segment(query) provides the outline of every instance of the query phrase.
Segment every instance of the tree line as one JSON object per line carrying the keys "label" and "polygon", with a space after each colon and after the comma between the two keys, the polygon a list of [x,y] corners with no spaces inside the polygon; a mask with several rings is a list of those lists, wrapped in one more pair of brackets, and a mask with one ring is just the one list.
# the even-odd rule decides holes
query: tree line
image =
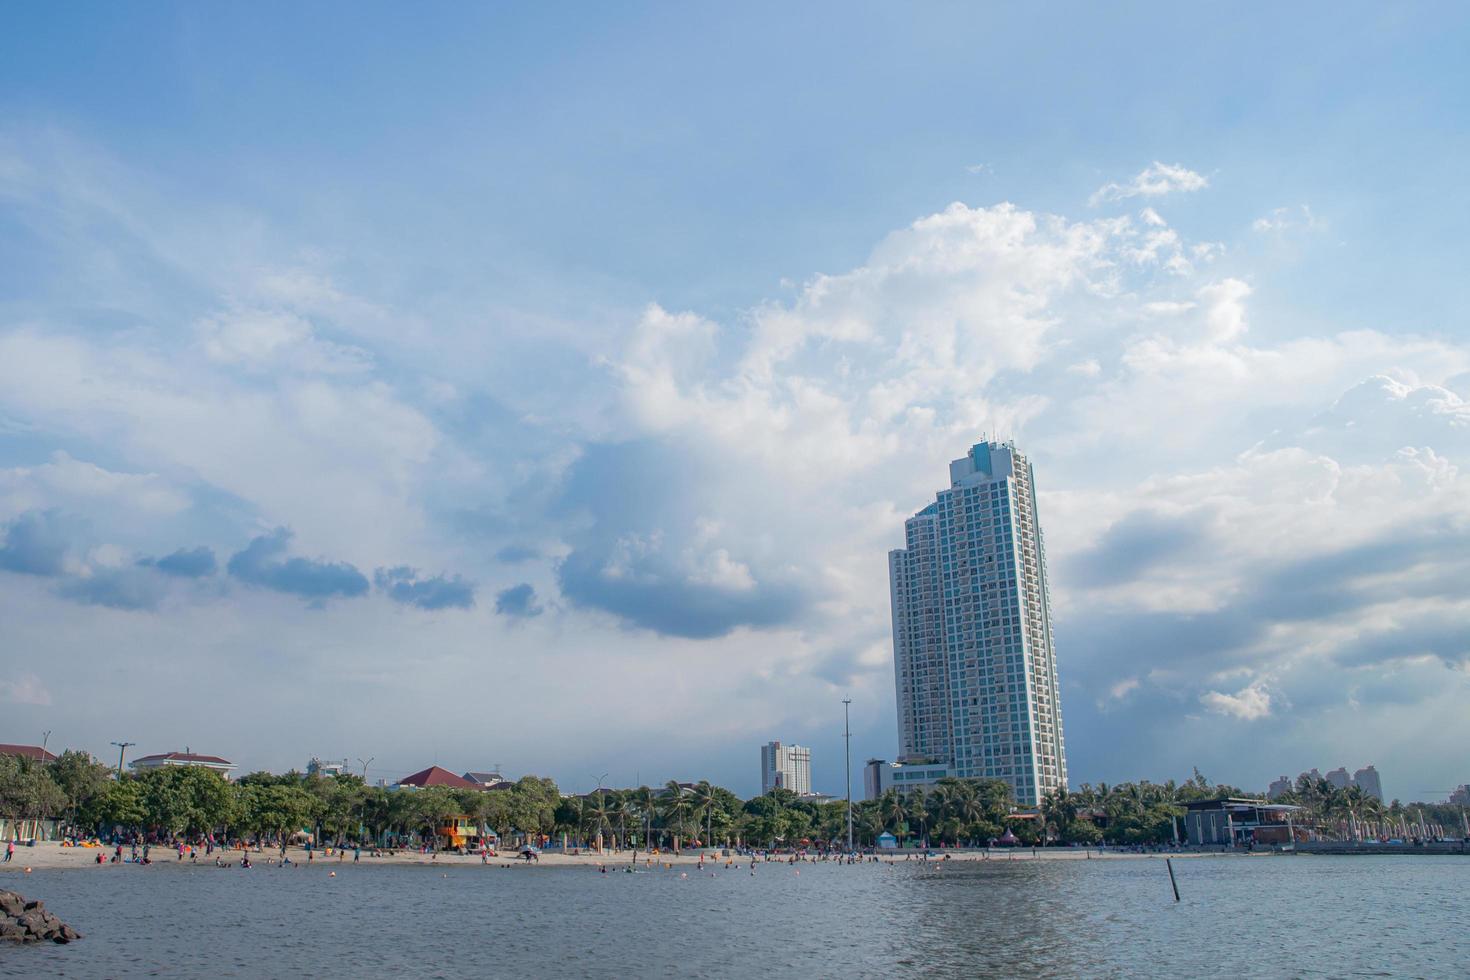
{"label": "tree line", "polygon": [[[486,791],[437,787],[407,791],[367,785],[359,776],[253,773],[232,782],[203,767],[167,767],[118,777],[84,752],[67,751],[48,764],[17,756],[0,756],[0,818],[15,820],[57,819],[74,835],[139,834],[159,839],[198,838],[209,833],[235,839],[279,841],[304,830],[320,843],[433,841],[451,817],[465,817],[504,840],[565,837],[573,846],[618,848],[740,844],[759,847],[844,846],[849,811],[844,801],[811,800],[782,789],[746,800],[707,781],[599,790],[585,796],[563,796],[553,780],[527,775],[506,789]],[[909,846],[982,845],[1008,834],[1020,842],[1155,844],[1172,841],[1189,801],[1247,794],[1235,787],[1210,782],[1196,770],[1190,780],[1091,785],[1047,795],[1037,813],[1018,813],[1008,785],[999,780],[945,778],[929,789],[889,790],[876,799],[853,803],[852,831],[854,844],[870,848],[885,831]],[[1429,821],[1452,829],[1461,818],[1456,808],[1436,804],[1383,805],[1354,786],[1343,791],[1324,781],[1301,780],[1284,801],[1305,807],[1304,821],[1330,829],[1350,820],[1376,828]]]}

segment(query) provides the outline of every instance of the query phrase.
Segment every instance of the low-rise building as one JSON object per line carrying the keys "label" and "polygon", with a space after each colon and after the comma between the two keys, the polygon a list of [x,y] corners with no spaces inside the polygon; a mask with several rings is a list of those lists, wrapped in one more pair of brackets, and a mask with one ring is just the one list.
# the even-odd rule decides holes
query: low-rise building
{"label": "low-rise building", "polygon": [[40,746],[0,743],[0,756],[12,756],[29,759],[36,762],[49,763],[56,761],[57,756]]}
{"label": "low-rise building", "polygon": [[905,794],[916,788],[930,789],[942,779],[953,776],[954,772],[947,763],[935,761],[888,762],[880,759],[868,759],[864,769],[864,785],[865,799],[876,799],[889,789],[895,789]]}
{"label": "low-rise building", "polygon": [[462,774],[462,778],[477,785],[480,789],[491,790],[503,790],[513,788],[514,782],[505,779],[501,773],[493,771],[469,771]]}
{"label": "low-rise building", "polygon": [[480,789],[485,788],[436,765],[401,778],[395,788],[414,789],[433,787],[445,787],[455,789]]}
{"label": "low-rise building", "polygon": [[1309,828],[1297,826],[1295,816],[1303,811],[1300,807],[1247,798],[1220,798],[1186,803],[1185,828],[1188,842],[1193,845],[1221,845],[1236,846],[1280,844],[1309,840]]}
{"label": "low-rise building", "polygon": [[350,769],[346,760],[340,762],[323,760],[317,757],[312,757],[307,764],[306,771],[307,776],[341,776],[349,773]]}
{"label": "low-rise building", "polygon": [[219,756],[198,754],[187,750],[180,752],[170,752],[140,757],[129,763],[129,767],[139,773],[170,767],[193,767],[209,769],[228,779],[230,772],[236,768],[233,763]]}

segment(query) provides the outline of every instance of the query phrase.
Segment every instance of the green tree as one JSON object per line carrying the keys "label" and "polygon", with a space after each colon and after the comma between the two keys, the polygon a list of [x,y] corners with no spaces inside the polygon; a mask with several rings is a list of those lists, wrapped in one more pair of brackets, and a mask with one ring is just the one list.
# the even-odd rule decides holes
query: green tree
{"label": "green tree", "polygon": [[65,818],[68,824],[77,825],[81,814],[96,800],[102,796],[112,781],[110,769],[94,760],[88,753],[70,750],[62,753],[49,767],[50,775],[65,797]]}

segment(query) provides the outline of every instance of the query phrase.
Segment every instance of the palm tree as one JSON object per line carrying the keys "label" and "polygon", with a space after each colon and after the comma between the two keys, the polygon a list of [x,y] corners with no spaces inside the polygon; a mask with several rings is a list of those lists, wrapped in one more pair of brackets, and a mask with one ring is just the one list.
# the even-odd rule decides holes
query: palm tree
{"label": "palm tree", "polygon": [[929,811],[930,801],[922,787],[916,787],[909,795],[908,806],[910,817],[918,821],[920,828],[919,838],[921,846],[927,845],[927,821],[930,815]]}
{"label": "palm tree", "polygon": [[612,809],[604,793],[598,791],[590,804],[584,807],[584,817],[591,825],[596,836],[596,850],[602,854],[604,830],[610,828]]}
{"label": "palm tree", "polygon": [[718,797],[713,786],[706,780],[701,780],[693,790],[693,803],[696,810],[704,813],[705,819],[705,839],[703,843],[707,847],[711,845],[712,827],[712,813],[718,801]]}
{"label": "palm tree", "polygon": [[622,847],[627,848],[627,819],[635,813],[626,791],[614,791],[610,794],[612,798],[610,805],[611,815],[617,822],[619,829],[618,838],[614,845],[615,848]]}
{"label": "palm tree", "polygon": [[690,809],[690,802],[685,789],[675,780],[671,780],[666,783],[661,796],[665,824],[673,829],[674,851],[678,852],[678,836],[684,828],[685,821]]}
{"label": "palm tree", "polygon": [[645,848],[652,848],[652,830],[653,822],[657,814],[658,798],[657,792],[647,785],[643,785],[633,791],[632,798],[635,808],[643,817],[645,833],[643,844]]}
{"label": "palm tree", "polygon": [[908,815],[903,798],[896,789],[889,789],[881,797],[879,803],[879,810],[885,825],[896,834],[901,833],[900,828],[906,820]]}

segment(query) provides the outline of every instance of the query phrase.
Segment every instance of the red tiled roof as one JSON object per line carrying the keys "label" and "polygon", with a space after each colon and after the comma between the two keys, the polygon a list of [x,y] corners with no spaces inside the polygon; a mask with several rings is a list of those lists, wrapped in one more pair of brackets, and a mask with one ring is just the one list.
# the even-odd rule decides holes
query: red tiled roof
{"label": "red tiled roof", "polygon": [[178,752],[170,752],[140,757],[134,760],[134,764],[145,762],[163,762],[167,761],[234,766],[229,761],[217,756]]}
{"label": "red tiled roof", "polygon": [[57,756],[39,746],[0,743],[0,755],[19,756],[48,763],[56,760]]}
{"label": "red tiled roof", "polygon": [[399,784],[420,787],[442,786],[453,788],[461,788],[480,789],[479,785],[452,773],[438,766],[433,766],[405,777],[399,780]]}

